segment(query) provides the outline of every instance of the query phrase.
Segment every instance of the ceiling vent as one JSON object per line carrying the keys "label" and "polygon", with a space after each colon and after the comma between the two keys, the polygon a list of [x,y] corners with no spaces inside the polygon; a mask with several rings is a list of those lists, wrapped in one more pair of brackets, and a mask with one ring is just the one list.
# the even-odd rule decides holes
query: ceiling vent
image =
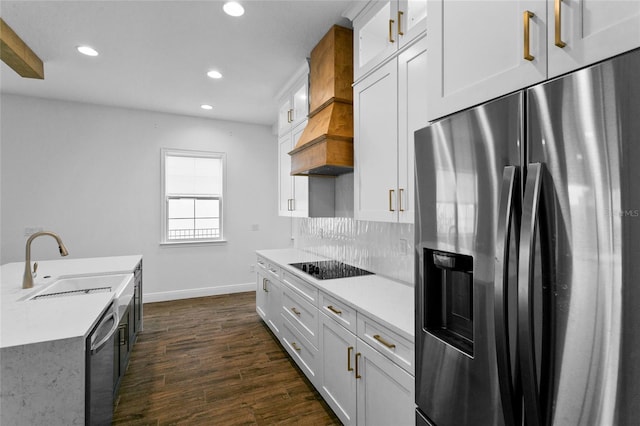
{"label": "ceiling vent", "polygon": [[337,175],[353,171],[353,34],[352,30],[334,25],[311,52],[310,65],[310,112],[308,118],[308,123],[295,147],[291,152],[291,175]]}

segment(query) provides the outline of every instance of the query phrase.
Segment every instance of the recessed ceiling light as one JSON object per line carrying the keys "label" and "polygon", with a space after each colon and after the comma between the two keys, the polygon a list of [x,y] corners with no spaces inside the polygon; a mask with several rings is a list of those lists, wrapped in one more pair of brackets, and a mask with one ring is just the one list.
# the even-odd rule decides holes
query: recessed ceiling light
{"label": "recessed ceiling light", "polygon": [[214,106],[206,104],[202,104],[201,107],[202,109],[207,110],[212,110]]}
{"label": "recessed ceiling light", "polygon": [[214,70],[212,70],[207,73],[207,74],[210,78],[217,79],[218,79],[222,78],[222,74],[218,71]]}
{"label": "recessed ceiling light", "polygon": [[78,46],[77,49],[79,52],[85,55],[90,56],[98,56],[98,52],[96,50],[89,46]]}
{"label": "recessed ceiling light", "polygon": [[231,1],[233,2],[228,2],[224,4],[223,8],[224,12],[231,16],[236,17],[242,16],[244,14],[244,10],[243,6],[236,2]]}

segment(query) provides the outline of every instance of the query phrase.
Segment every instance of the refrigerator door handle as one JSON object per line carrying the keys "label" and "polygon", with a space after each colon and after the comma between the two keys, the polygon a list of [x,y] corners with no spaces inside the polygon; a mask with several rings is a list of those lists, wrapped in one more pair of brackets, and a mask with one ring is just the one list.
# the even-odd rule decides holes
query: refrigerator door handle
{"label": "refrigerator door handle", "polygon": [[539,163],[530,163],[527,169],[528,174],[525,189],[522,216],[522,225],[520,233],[518,279],[518,349],[521,365],[521,373],[526,421],[527,426],[541,426],[542,417],[536,366],[535,349],[533,295],[535,250],[541,192],[543,164]]}
{"label": "refrigerator door handle", "polygon": [[511,236],[511,230],[515,220],[515,229],[519,229],[519,202],[515,202],[519,198],[519,170],[514,166],[504,166],[499,205],[495,247],[494,311],[498,376],[505,425],[512,426],[519,424],[520,414],[520,400],[513,381],[512,366],[509,337],[509,319],[508,315],[509,275],[510,245],[511,238],[517,238],[518,234]]}

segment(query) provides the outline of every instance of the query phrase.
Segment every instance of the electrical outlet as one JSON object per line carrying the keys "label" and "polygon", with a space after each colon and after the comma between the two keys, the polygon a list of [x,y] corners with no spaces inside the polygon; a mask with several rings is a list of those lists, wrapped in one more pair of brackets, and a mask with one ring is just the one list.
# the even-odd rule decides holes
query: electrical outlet
{"label": "electrical outlet", "polygon": [[259,224],[252,224],[250,230],[253,231],[259,231],[260,229]]}

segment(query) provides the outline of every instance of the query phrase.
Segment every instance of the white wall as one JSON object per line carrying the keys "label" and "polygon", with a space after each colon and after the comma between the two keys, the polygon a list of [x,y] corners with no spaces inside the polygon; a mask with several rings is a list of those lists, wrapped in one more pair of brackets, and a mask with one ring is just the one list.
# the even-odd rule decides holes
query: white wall
{"label": "white wall", "polygon": [[[252,288],[256,276],[249,269],[255,261],[255,249],[287,247],[290,243],[290,219],[277,217],[277,141],[268,126],[211,120],[143,111],[8,95],[2,95],[1,122],[1,264],[24,260],[25,227],[40,227],[60,233],[72,258],[137,254],[144,255],[144,291],[147,301],[242,291]],[[227,152],[227,192],[225,200],[224,231],[228,244],[172,247],[160,246],[160,150],[162,147]],[[42,237],[33,242],[32,259],[58,259],[57,248],[53,239]],[[252,231],[252,225],[259,225],[259,231]]]}

